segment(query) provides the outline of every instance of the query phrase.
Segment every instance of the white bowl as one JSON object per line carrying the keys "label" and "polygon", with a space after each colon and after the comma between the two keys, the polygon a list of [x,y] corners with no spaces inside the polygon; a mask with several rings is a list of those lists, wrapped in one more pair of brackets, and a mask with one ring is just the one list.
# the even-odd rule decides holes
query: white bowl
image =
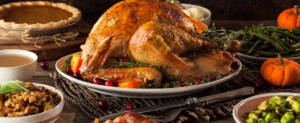
{"label": "white bowl", "polygon": [[26,81],[30,80],[33,76],[35,72],[38,56],[34,53],[29,51],[16,49],[9,49],[5,50],[0,50],[0,55],[5,54],[15,54],[20,55],[31,58],[32,60],[30,63],[18,66],[10,67],[0,67],[0,83],[8,81],[13,81],[17,80]]}
{"label": "white bowl", "polygon": [[186,9],[193,7],[199,8],[203,13],[204,14],[204,18],[203,18],[200,20],[198,21],[201,21],[208,26],[209,26],[209,25],[211,21],[211,11],[208,9],[202,6],[193,4],[188,4],[182,3],[181,5]]}
{"label": "white bowl", "polygon": [[56,93],[61,99],[59,103],[53,108],[47,111],[40,113],[37,114],[20,117],[0,117],[0,123],[54,123],[60,116],[64,106],[64,98],[62,93],[58,90],[53,87],[52,87],[48,85],[43,84],[33,83],[34,86],[42,86]]}
{"label": "white bowl", "polygon": [[246,122],[244,116],[247,113],[251,111],[256,109],[258,105],[262,102],[270,99],[271,97],[276,96],[300,96],[300,93],[281,92],[276,92],[278,93],[270,93],[262,94],[250,97],[245,99],[241,101],[237,104],[234,106],[233,111],[233,117],[236,123],[244,123]]}

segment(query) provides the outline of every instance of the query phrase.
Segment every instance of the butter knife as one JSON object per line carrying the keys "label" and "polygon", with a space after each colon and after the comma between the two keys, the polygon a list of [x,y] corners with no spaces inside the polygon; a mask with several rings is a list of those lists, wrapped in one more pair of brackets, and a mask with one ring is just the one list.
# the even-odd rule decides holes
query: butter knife
{"label": "butter knife", "polygon": [[221,93],[214,95],[202,97],[195,97],[187,98],[187,99],[175,102],[166,103],[153,106],[146,107],[134,109],[133,110],[125,111],[102,117],[100,117],[99,121],[104,121],[109,119],[113,119],[118,116],[123,115],[130,112],[145,113],[160,110],[164,109],[177,107],[184,106],[199,106],[203,107],[225,101],[238,97],[252,95],[250,94],[254,94],[255,90],[253,87],[245,87],[243,88],[242,88],[234,90]]}

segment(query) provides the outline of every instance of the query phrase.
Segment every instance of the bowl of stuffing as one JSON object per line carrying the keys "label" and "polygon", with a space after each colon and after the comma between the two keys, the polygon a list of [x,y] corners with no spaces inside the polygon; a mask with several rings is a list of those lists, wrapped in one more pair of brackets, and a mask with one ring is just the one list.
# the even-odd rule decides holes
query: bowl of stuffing
{"label": "bowl of stuffing", "polygon": [[53,123],[59,118],[64,106],[64,99],[62,93],[58,90],[48,85],[41,84],[28,82],[14,81],[10,81],[1,84],[0,87],[0,123]]}

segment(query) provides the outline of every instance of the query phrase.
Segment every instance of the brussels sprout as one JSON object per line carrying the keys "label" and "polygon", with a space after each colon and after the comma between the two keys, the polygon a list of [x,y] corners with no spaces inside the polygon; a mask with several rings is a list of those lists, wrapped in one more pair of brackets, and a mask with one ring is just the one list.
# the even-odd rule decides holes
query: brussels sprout
{"label": "brussels sprout", "polygon": [[281,97],[277,96],[275,96],[271,98],[268,102],[268,104],[269,104],[273,106],[279,105],[283,102],[282,101]]}
{"label": "brussels sprout", "polygon": [[277,115],[274,113],[271,112],[267,114],[264,119],[266,121],[264,122],[269,122],[277,120],[279,120]]}
{"label": "brussels sprout", "polygon": [[282,102],[279,106],[282,108],[289,108],[289,102],[285,100],[285,101]]}
{"label": "brussels sprout", "polygon": [[270,112],[263,111],[261,115],[263,118]]}
{"label": "brussels sprout", "polygon": [[295,96],[295,100],[300,102],[300,96]]}
{"label": "brussels sprout", "polygon": [[300,102],[296,101],[294,101],[291,103],[291,107],[293,110],[294,111],[297,113],[300,113]]}
{"label": "brussels sprout", "polygon": [[294,123],[295,117],[293,113],[294,112],[287,112],[281,117],[280,122],[283,123]]}
{"label": "brussels sprout", "polygon": [[279,116],[281,113],[282,112],[280,107],[275,107],[275,114],[276,112]]}
{"label": "brussels sprout", "polygon": [[258,109],[259,110],[266,110],[268,107],[267,101],[263,101],[263,102],[259,104]]}
{"label": "brussels sprout", "polygon": [[255,111],[251,111],[258,115],[261,115],[263,111],[261,110],[253,110]]}
{"label": "brussels sprout", "polygon": [[257,119],[249,118],[246,120],[246,123],[257,123]]}
{"label": "brussels sprout", "polygon": [[255,112],[250,112],[248,115],[249,118],[258,119],[259,119],[259,118],[258,114],[254,113]]}
{"label": "brussels sprout", "polygon": [[259,123],[265,123],[265,120],[262,118],[260,118],[256,121]]}
{"label": "brussels sprout", "polygon": [[268,123],[281,123],[279,119],[270,119],[272,120]]}
{"label": "brussels sprout", "polygon": [[292,102],[296,100],[297,99],[293,96],[288,96],[286,100],[288,102],[291,104]]}

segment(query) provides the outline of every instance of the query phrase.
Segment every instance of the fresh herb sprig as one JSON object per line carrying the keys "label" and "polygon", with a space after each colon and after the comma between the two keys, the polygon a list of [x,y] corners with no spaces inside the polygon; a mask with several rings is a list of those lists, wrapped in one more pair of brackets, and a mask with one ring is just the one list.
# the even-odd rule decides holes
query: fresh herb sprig
{"label": "fresh herb sprig", "polygon": [[0,86],[0,94],[12,93],[21,91],[30,92],[28,89],[26,89],[24,85],[25,85],[25,83],[20,81],[10,81],[8,82],[2,83]]}
{"label": "fresh herb sprig", "polygon": [[71,61],[72,57],[68,58],[65,62],[65,66],[64,66],[62,71],[66,73],[68,68],[72,67],[71,66]]}
{"label": "fresh herb sprig", "polygon": [[114,59],[106,62],[107,63],[103,66],[101,67],[104,68],[133,68],[146,67],[150,67],[154,68],[158,70],[162,70],[164,68],[161,66],[157,66],[144,63],[137,61],[133,60],[135,59],[128,58],[128,61],[119,61],[118,59]]}

